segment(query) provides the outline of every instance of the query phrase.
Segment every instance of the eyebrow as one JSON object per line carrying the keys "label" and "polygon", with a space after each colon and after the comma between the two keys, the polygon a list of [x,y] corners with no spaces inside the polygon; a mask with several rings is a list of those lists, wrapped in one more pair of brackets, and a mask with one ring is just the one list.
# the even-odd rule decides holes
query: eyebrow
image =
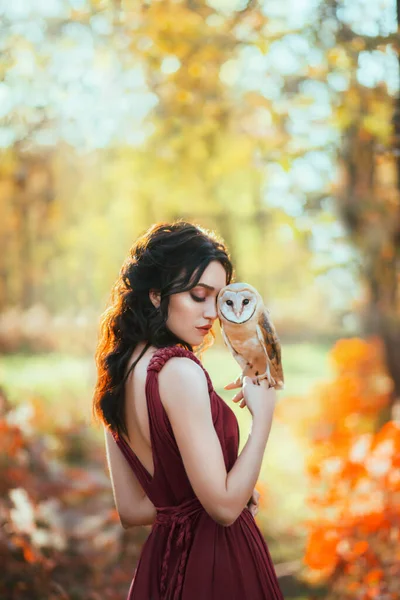
{"label": "eyebrow", "polygon": [[194,287],[203,287],[207,289],[212,290],[212,291],[216,289],[212,286],[210,286],[204,283],[199,283]]}

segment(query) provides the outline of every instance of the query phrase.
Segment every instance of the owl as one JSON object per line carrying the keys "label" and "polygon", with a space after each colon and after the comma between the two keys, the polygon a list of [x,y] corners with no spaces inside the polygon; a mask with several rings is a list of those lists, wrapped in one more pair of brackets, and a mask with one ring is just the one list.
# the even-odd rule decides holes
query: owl
{"label": "owl", "polygon": [[264,305],[263,300],[258,291],[252,285],[242,282],[237,282],[226,286],[220,290],[217,299],[217,310],[223,338],[225,343],[242,369],[242,373],[237,379],[235,383],[242,383],[245,375],[259,380],[267,378],[269,385],[279,390],[284,388],[284,378],[281,360],[281,346],[274,327],[270,318],[270,313]]}

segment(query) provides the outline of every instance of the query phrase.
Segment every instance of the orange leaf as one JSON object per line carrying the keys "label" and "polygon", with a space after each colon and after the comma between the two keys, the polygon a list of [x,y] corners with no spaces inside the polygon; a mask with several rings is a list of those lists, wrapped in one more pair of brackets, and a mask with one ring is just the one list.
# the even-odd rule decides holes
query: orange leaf
{"label": "orange leaf", "polygon": [[365,541],[360,541],[355,543],[352,550],[355,555],[361,555],[365,553],[368,550],[369,546],[368,542],[364,540]]}
{"label": "orange leaf", "polygon": [[364,579],[365,583],[372,584],[379,582],[383,577],[384,574],[382,569],[375,569],[367,573],[367,574]]}

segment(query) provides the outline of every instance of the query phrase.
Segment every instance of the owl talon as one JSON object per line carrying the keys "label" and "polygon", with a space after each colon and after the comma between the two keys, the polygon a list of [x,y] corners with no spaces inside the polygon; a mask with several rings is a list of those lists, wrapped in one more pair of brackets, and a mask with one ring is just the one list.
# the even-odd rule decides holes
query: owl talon
{"label": "owl talon", "polygon": [[266,373],[257,376],[257,382],[259,386],[260,384],[259,382],[264,379],[267,379],[269,384],[269,387],[274,387],[276,384],[276,382],[274,378],[267,372],[264,372]]}

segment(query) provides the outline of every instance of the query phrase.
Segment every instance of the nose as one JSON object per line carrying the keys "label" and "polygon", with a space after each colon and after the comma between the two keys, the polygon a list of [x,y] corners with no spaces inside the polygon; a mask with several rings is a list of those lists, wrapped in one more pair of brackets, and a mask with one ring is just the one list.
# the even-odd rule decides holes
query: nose
{"label": "nose", "polygon": [[207,302],[205,302],[204,310],[203,314],[205,319],[210,319],[215,320],[217,317],[217,309],[215,301],[210,297]]}

